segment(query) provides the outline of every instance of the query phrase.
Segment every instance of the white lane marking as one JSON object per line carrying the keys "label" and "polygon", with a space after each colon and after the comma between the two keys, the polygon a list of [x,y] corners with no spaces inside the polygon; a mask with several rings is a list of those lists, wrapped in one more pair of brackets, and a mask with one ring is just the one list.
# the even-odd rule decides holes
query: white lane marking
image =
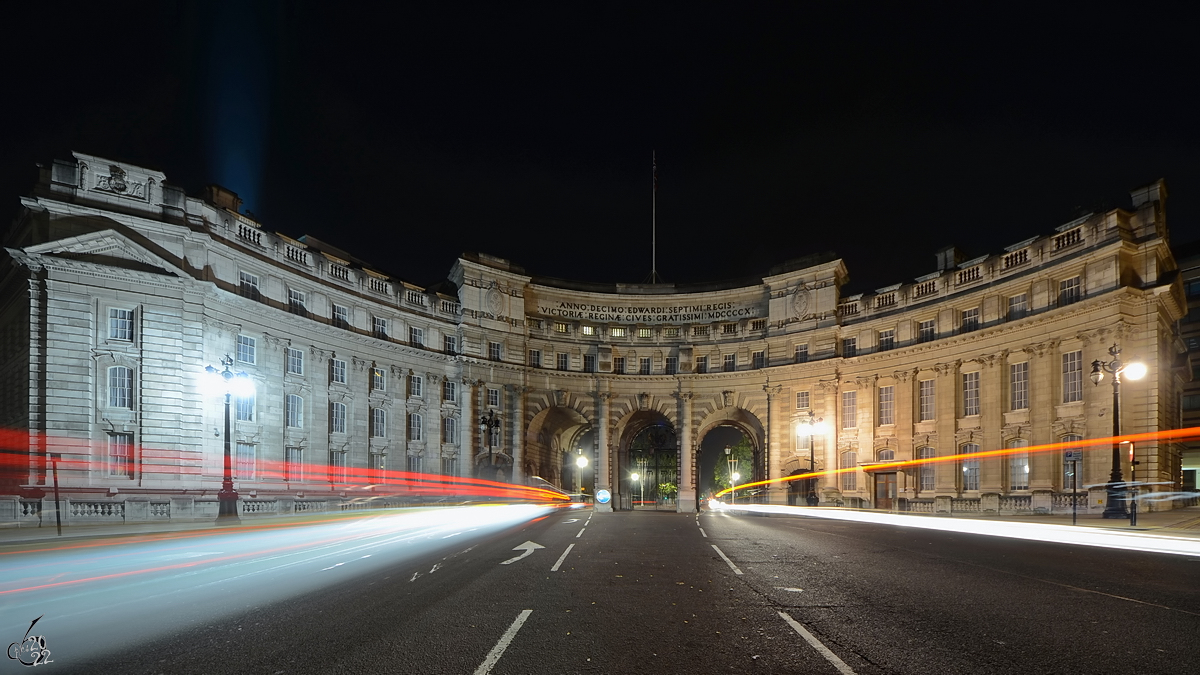
{"label": "white lane marking", "polygon": [[564,521],[563,522],[568,524],[571,523],[577,522],[580,520],[576,518],[572,518]]}
{"label": "white lane marking", "polygon": [[729,566],[733,570],[736,575],[742,575],[743,573],[717,546],[718,545],[713,544],[712,547],[719,555]]}
{"label": "white lane marking", "polygon": [[578,534],[577,532],[576,538],[580,538],[584,532],[586,528],[586,526],[580,530]]}
{"label": "white lane marking", "polygon": [[410,583],[416,580],[422,574],[419,572],[414,572],[413,576],[410,579]]}
{"label": "white lane marking", "polygon": [[707,538],[707,535],[704,529],[702,528],[700,528],[700,532],[704,538]]}
{"label": "white lane marking", "polygon": [[439,563],[435,563],[431,569],[430,568],[429,574],[431,574],[435,572],[442,567],[442,565],[439,561]]}
{"label": "white lane marking", "polygon": [[532,554],[533,550],[545,548],[542,546],[531,541],[527,541],[511,550],[525,551],[520,555],[499,563],[506,566],[507,565],[520,560]]}
{"label": "white lane marking", "polygon": [[571,543],[567,548],[554,565],[550,571],[554,572],[558,571],[560,567],[563,563],[567,557],[569,553],[575,544]]}
{"label": "white lane marking", "polygon": [[778,611],[779,615],[802,637],[833,665],[843,675],[855,675],[854,671],[843,661],[825,646],[799,623],[793,619],[790,615],[782,611]]}
{"label": "white lane marking", "polygon": [[533,610],[527,609],[521,612],[513,623],[501,637],[497,644],[491,650],[481,665],[474,671],[474,675],[488,675],[499,660],[504,652],[532,611]]}
{"label": "white lane marking", "polygon": [[450,538],[454,536],[458,536],[464,533],[460,532],[456,532],[450,534],[443,537],[442,536],[443,539]]}
{"label": "white lane marking", "polygon": [[792,587],[774,587],[778,590],[789,592],[803,592],[803,589]]}
{"label": "white lane marking", "polygon": [[[345,562],[340,562],[328,567],[323,569],[320,571],[324,571],[336,568],[337,567],[346,564]],[[360,556],[359,560],[370,557],[369,553],[368,555]]]}

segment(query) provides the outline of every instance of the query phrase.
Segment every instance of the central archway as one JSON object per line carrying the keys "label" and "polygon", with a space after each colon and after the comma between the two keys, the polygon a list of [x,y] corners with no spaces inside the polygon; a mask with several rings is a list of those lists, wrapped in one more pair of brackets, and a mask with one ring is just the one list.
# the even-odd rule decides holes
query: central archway
{"label": "central archway", "polygon": [[[621,503],[615,507],[626,510],[633,509],[636,505],[640,508],[675,510],[680,466],[679,446],[674,425],[663,413],[653,410],[641,410],[632,414],[625,423],[616,457],[616,477]],[[634,474],[639,475],[635,481]]]}

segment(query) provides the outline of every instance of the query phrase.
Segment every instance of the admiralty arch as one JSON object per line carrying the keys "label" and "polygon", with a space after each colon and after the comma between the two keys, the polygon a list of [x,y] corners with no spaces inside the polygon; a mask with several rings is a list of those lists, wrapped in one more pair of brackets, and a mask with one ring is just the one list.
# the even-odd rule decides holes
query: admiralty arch
{"label": "admiralty arch", "polygon": [[[1089,214],[1041,234],[1014,225],[1011,247],[966,261],[954,247],[935,252],[929,274],[864,293],[844,295],[848,261],[830,254],[797,258],[738,285],[596,284],[537,277],[516,262],[464,252],[441,283],[425,288],[402,281],[327,242],[270,231],[240,211],[237,195],[214,185],[199,196],[186,195],[157,171],[77,153],[45,166],[4,240],[9,264],[3,278],[3,429],[32,431],[26,446],[5,448],[19,459],[0,485],[0,520],[24,522],[38,517],[51,480],[49,457],[60,457],[59,486],[73,518],[196,519],[215,517],[222,473],[225,400],[208,388],[206,368],[228,361],[254,383],[254,394],[236,398],[231,429],[243,513],[326,510],[362,494],[352,477],[375,471],[407,471],[525,483],[535,477],[569,487],[577,454],[587,458],[590,488],[614,494],[598,511],[632,507],[632,447],[651,430],[668,430],[678,511],[697,509],[701,449],[711,431],[730,426],[750,438],[754,459],[743,480],[765,480],[830,469],[847,469],[806,483],[821,504],[918,511],[1049,512],[1070,508],[1075,485],[1065,450],[914,465],[901,462],[1106,437],[1112,432],[1112,390],[1089,380],[1092,361],[1109,359],[1113,345],[1149,366],[1146,378],[1122,388],[1121,423],[1130,434],[1179,428],[1179,392],[1190,371],[1177,325],[1187,307],[1168,240],[1162,181],[1132,191],[1127,208]],[[1135,480],[1179,490],[1182,443],[1150,440],[1136,444]],[[1078,477],[1090,511],[1102,511],[1111,455],[1103,449],[1085,452]],[[795,498],[787,484],[770,484],[753,498],[779,504]],[[806,436],[800,422],[821,419],[825,429]]]}

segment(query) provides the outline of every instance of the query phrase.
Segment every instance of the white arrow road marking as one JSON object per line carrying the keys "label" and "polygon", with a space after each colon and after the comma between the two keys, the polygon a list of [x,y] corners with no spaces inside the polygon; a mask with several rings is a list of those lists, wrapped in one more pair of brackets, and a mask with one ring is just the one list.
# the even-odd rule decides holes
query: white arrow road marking
{"label": "white arrow road marking", "polygon": [[580,520],[576,518],[572,518],[564,521],[562,522],[567,523],[572,523],[577,522]]}
{"label": "white arrow road marking", "polygon": [[575,544],[571,543],[567,548],[554,565],[550,571],[557,572],[565,560]]}
{"label": "white arrow road marking", "polygon": [[435,563],[429,572],[431,574],[435,572],[442,567],[441,563]]}
{"label": "white arrow road marking", "polygon": [[542,546],[531,541],[527,541],[522,544],[514,548],[513,550],[525,550],[521,555],[499,563],[503,565],[507,565],[520,560],[530,555],[535,550],[545,548]]}

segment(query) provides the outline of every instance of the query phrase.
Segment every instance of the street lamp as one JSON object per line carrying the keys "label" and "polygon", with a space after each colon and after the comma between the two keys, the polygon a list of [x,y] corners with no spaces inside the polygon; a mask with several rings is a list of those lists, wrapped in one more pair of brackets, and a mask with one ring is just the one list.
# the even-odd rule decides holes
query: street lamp
{"label": "street lamp", "polygon": [[583,494],[582,475],[584,469],[588,464],[588,459],[582,455],[582,451],[581,447],[578,451],[578,455],[576,460],[577,472],[578,491],[581,495]]}
{"label": "street lamp", "polygon": [[634,482],[639,484],[639,503],[644,502],[644,484],[640,482],[640,477],[639,473],[635,472],[631,474],[631,480]]}
{"label": "street lamp", "polygon": [[[802,418],[796,425],[797,436],[808,436],[809,455],[810,465],[809,474],[815,471],[814,436],[819,433],[825,433],[826,427],[823,418],[819,418],[810,410],[807,414],[807,418]],[[809,489],[806,498],[809,504],[813,505],[816,488],[816,478],[811,476],[808,480]]]}
{"label": "street lamp", "polygon": [[741,477],[736,472],[738,465],[738,460],[735,454],[733,454],[731,446],[726,445],[724,449],[729,467],[729,473],[731,480],[730,496],[731,500],[731,504],[736,502],[736,481]]}
{"label": "street lamp", "polygon": [[[494,410],[489,410],[486,415],[481,416],[479,426],[481,433],[481,442],[487,450],[489,459],[488,466],[494,466],[493,446],[491,442],[491,438],[492,434],[498,432],[501,426],[502,420],[496,415]],[[487,478],[491,479],[496,477],[494,475]]]}
{"label": "street lamp", "polygon": [[1107,501],[1102,517],[1106,519],[1128,518],[1121,502],[1122,498],[1120,485],[1122,481],[1119,444],[1115,437],[1121,436],[1120,417],[1120,387],[1122,375],[1131,380],[1138,380],[1145,376],[1147,371],[1145,364],[1137,361],[1126,364],[1120,361],[1120,347],[1115,344],[1108,350],[1113,359],[1108,362],[1093,360],[1090,379],[1096,386],[1103,380],[1105,371],[1113,375],[1113,407],[1112,412],[1114,441],[1112,447],[1112,462],[1110,478],[1107,487]]}
{"label": "street lamp", "polygon": [[211,365],[205,366],[207,372],[220,378],[216,382],[224,394],[225,400],[224,463],[222,487],[218,494],[219,508],[217,521],[233,523],[239,520],[237,509],[238,495],[233,486],[231,448],[231,399],[234,394],[241,396],[253,393],[254,389],[253,382],[245,372],[234,373],[230,367],[234,361],[228,354],[219,359],[223,368],[219,370]]}
{"label": "street lamp", "polygon": [[[736,472],[731,474],[731,504],[736,504],[736,493],[735,491],[737,482],[740,478],[740,473]],[[736,465],[736,459],[735,462]]]}

